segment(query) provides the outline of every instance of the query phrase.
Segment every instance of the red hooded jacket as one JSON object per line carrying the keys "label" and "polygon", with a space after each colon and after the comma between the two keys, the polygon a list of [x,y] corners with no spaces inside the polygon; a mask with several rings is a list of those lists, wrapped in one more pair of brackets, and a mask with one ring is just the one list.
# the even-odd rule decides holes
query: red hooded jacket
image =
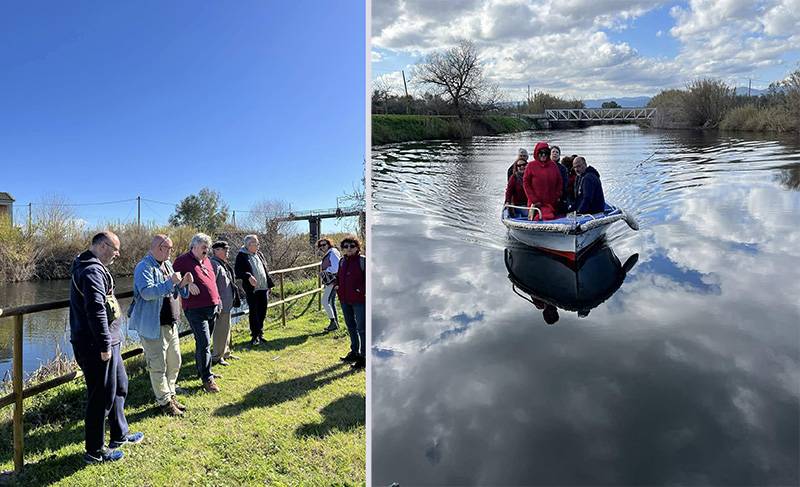
{"label": "red hooded jacket", "polygon": [[548,157],[544,163],[538,160],[538,150],[549,148],[547,142],[538,142],[535,147],[533,153],[533,160],[529,161],[523,176],[523,185],[528,201],[528,205],[536,204],[542,212],[542,219],[547,220],[554,219],[556,215],[556,206],[563,190],[561,174],[555,163]]}

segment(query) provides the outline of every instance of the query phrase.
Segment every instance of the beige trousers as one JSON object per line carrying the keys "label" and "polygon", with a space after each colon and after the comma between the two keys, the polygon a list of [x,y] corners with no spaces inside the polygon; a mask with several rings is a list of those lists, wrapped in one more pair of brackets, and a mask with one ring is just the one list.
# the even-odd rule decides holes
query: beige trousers
{"label": "beige trousers", "polygon": [[179,337],[177,326],[160,326],[160,338],[152,339],[140,338],[143,347],[146,363],[155,397],[159,405],[165,405],[170,401],[170,397],[175,395],[175,387],[181,364]]}
{"label": "beige trousers", "polygon": [[231,321],[231,312],[229,311],[226,313],[220,313],[214,325],[214,329],[212,334],[213,344],[212,360],[217,361],[223,358],[228,358],[230,355],[229,343],[230,339]]}

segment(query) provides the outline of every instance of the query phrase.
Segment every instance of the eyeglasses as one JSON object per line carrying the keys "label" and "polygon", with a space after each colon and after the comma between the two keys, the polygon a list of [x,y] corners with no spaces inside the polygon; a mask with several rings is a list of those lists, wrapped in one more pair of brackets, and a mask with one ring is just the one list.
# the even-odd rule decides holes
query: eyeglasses
{"label": "eyeglasses", "polygon": [[519,168],[523,168],[527,166],[527,163],[518,163],[516,166]]}
{"label": "eyeglasses", "polygon": [[355,244],[345,243],[341,245],[342,249],[348,249],[352,248],[354,249],[359,247]]}
{"label": "eyeglasses", "polygon": [[107,241],[104,241],[102,242],[106,245],[114,251],[118,253],[120,252],[120,248],[117,248]]}
{"label": "eyeglasses", "polygon": [[328,247],[328,244],[324,243],[323,243],[319,245],[318,244],[318,248],[323,249],[321,248]]}

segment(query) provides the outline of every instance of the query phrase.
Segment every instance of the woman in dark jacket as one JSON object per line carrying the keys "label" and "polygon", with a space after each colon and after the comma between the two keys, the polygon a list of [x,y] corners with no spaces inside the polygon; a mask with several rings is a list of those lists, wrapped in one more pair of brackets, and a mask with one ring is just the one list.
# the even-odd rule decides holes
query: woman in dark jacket
{"label": "woman in dark jacket", "polygon": [[366,266],[365,257],[360,254],[360,241],[354,236],[348,236],[343,239],[340,244],[343,256],[340,262],[337,277],[337,290],[343,314],[350,338],[350,351],[346,356],[342,357],[342,361],[351,362],[354,369],[364,368],[366,355],[366,312],[365,308]]}
{"label": "woman in dark jacket", "polygon": [[[523,175],[528,163],[524,160],[517,160],[515,164],[515,172],[509,177],[505,194],[505,204],[517,206],[527,207],[527,197],[525,192],[523,182]],[[526,211],[521,209],[509,208],[509,215],[513,217],[516,215],[525,215]]]}
{"label": "woman in dark jacket", "polygon": [[263,340],[263,324],[267,314],[268,296],[269,291],[274,285],[269,275],[266,260],[259,250],[259,243],[257,235],[247,235],[244,240],[244,244],[237,254],[234,271],[237,279],[241,281],[241,285],[245,292],[249,309],[249,319],[251,335],[251,346],[258,346]]}

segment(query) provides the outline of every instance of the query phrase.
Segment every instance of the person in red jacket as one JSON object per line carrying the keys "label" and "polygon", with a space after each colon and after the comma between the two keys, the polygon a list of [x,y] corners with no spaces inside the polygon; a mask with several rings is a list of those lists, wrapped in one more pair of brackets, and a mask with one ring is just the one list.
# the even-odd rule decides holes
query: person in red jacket
{"label": "person in red jacket", "polygon": [[[516,206],[527,206],[527,198],[523,184],[523,175],[527,166],[528,162],[524,160],[518,159],[514,165],[514,172],[509,177],[505,193],[505,204]],[[513,208],[509,208],[509,214],[512,218],[516,215],[525,215],[525,211]]]}
{"label": "person in red jacket", "polygon": [[[534,160],[528,164],[523,176],[523,185],[528,201],[528,206],[536,206],[541,212],[541,217],[544,221],[556,218],[556,207],[563,190],[562,178],[559,170],[555,163],[550,159],[550,150],[547,142],[538,142],[534,150]],[[539,215],[536,211],[534,219],[539,219]]]}
{"label": "person in red jacket", "polygon": [[346,236],[340,243],[343,255],[339,263],[339,268],[337,274],[337,292],[350,339],[350,351],[346,356],[341,358],[342,361],[351,362],[354,369],[364,369],[366,362],[366,312],[365,308],[366,268],[366,261],[364,256],[360,255],[360,241],[354,236]]}

